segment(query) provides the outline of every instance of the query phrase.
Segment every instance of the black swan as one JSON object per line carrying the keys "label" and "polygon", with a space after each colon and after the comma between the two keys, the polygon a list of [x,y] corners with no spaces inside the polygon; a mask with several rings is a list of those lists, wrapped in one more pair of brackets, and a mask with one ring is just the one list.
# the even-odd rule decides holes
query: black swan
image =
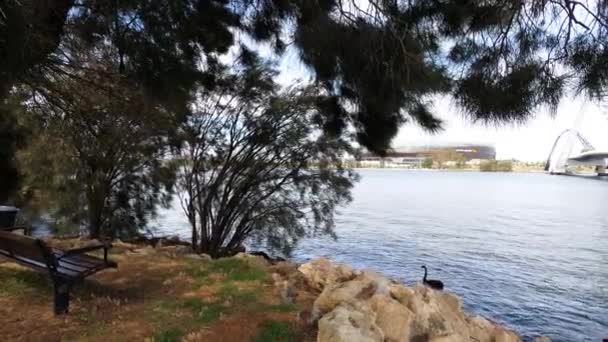
{"label": "black swan", "polygon": [[431,279],[427,280],[427,267],[423,265],[421,268],[425,269],[424,270],[423,284],[431,288],[438,290],[443,290],[444,286],[443,282],[439,280],[435,280]]}

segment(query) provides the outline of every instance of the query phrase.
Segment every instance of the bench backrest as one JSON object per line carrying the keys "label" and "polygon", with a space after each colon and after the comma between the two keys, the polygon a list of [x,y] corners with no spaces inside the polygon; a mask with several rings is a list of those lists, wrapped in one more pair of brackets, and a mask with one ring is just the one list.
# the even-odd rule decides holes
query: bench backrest
{"label": "bench backrest", "polygon": [[0,254],[7,255],[20,261],[26,263],[29,261],[40,264],[40,266],[56,266],[56,262],[51,250],[42,240],[32,238],[25,236],[4,231],[0,231]]}

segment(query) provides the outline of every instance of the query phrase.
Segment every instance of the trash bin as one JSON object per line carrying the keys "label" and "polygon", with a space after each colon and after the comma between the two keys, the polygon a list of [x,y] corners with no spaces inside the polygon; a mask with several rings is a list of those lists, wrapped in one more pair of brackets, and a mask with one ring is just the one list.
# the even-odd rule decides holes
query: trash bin
{"label": "trash bin", "polygon": [[15,223],[16,216],[19,210],[18,208],[10,206],[0,206],[0,227],[13,227]]}

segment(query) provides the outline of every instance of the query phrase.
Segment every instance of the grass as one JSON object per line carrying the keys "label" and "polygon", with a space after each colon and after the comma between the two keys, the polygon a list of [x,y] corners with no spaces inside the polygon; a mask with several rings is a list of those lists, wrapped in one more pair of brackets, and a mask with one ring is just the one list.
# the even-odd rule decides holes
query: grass
{"label": "grass", "polygon": [[222,274],[225,281],[263,281],[267,278],[267,274],[264,270],[250,264],[246,261],[232,258],[224,258],[215,260],[210,263],[201,265],[200,263],[190,265],[190,267],[186,269],[185,273],[189,276],[193,278],[198,287],[208,285],[213,282],[211,275],[215,273],[219,273]]}
{"label": "grass", "polygon": [[219,319],[222,315],[228,311],[226,307],[220,303],[212,302],[211,303],[203,301],[201,298],[189,298],[181,302],[181,307],[189,309],[193,314],[196,321],[200,323],[207,324]]}
{"label": "grass", "polygon": [[[296,327],[285,321],[264,321],[268,316],[262,313],[294,312],[300,308],[294,304],[276,304],[273,288],[267,281],[269,277],[268,272],[263,266],[246,259],[226,258],[208,261],[172,258],[159,268],[156,258],[135,255],[132,262],[138,265],[102,274],[99,279],[87,281],[74,287],[72,294],[80,305],[74,307],[69,317],[72,326],[62,326],[62,335],[71,340],[87,340],[102,336],[110,341],[131,340],[147,336],[146,341],[158,342],[180,341],[191,332],[215,329],[218,319],[230,325],[241,325],[241,320],[234,321],[229,319],[235,315],[243,315],[257,324],[263,320],[255,334],[241,331],[243,340],[266,341],[294,341]],[[15,297],[11,303],[17,311],[27,306],[26,313],[51,310],[53,287],[46,275],[9,265],[0,265],[0,296]],[[108,325],[120,321],[125,321],[140,327],[131,333],[120,326]],[[127,316],[119,316],[122,307],[132,309]],[[149,268],[147,258],[153,262]]]}
{"label": "grass", "polygon": [[251,340],[254,342],[286,342],[295,341],[296,337],[291,326],[289,322],[272,320],[266,320],[261,323],[257,335]]}
{"label": "grass", "polygon": [[175,329],[173,329],[165,330],[158,333],[153,337],[153,341],[156,342],[179,342],[185,334],[182,330],[173,328]]}
{"label": "grass", "polygon": [[194,280],[198,287],[206,285],[210,282],[209,276],[210,272],[202,266],[193,266],[193,267],[186,269],[186,274],[194,279]]}
{"label": "grass", "polygon": [[219,288],[218,295],[221,300],[229,300],[241,305],[249,304],[257,302],[257,295],[255,291],[251,290],[242,290],[238,288],[235,284],[231,283],[226,283]]}
{"label": "grass", "polygon": [[31,295],[37,293],[42,293],[46,294],[50,292],[51,287],[47,280],[42,275],[32,271],[22,270],[18,270],[2,268],[0,271],[0,294],[8,296],[16,296]]}
{"label": "grass", "polygon": [[263,270],[250,264],[243,260],[231,258],[225,258],[219,259],[213,261],[210,267],[210,271],[220,272],[224,273],[226,280],[237,281],[264,281],[267,277],[267,273]]}

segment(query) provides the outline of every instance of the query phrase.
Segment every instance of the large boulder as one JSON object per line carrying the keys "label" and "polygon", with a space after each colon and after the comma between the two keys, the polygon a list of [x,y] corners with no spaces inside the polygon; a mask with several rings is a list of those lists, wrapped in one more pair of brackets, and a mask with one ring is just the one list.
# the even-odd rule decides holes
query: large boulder
{"label": "large boulder", "polygon": [[549,337],[545,336],[538,336],[533,339],[533,342],[551,342],[551,339]]}
{"label": "large boulder", "polygon": [[343,282],[339,282],[327,285],[319,296],[315,301],[313,307],[313,318],[317,318],[326,313],[332,310],[337,306],[343,303],[357,305],[366,302],[376,294],[388,295],[388,280],[375,273],[366,271],[361,273],[353,279]]}
{"label": "large boulder", "polygon": [[389,293],[392,298],[396,300],[403,305],[407,306],[410,300],[415,294],[415,293],[412,289],[401,284],[390,284],[389,287]]}
{"label": "large boulder", "polygon": [[340,282],[346,281],[353,278],[357,275],[350,266],[341,264],[333,264],[328,260],[324,258],[318,258],[303,264],[297,269],[303,274],[306,281],[310,287],[318,291],[322,291],[326,286]]}
{"label": "large boulder", "polygon": [[358,307],[344,304],[338,306],[328,313],[319,321],[318,328],[317,342],[385,342],[384,335],[379,327],[375,324],[375,313],[368,308],[363,306]]}
{"label": "large boulder", "polygon": [[385,335],[385,341],[390,342],[405,342],[410,340],[411,328],[411,323],[414,318],[414,314],[408,309],[392,298],[380,294],[376,294],[368,301],[372,310],[376,315],[376,323]]}

